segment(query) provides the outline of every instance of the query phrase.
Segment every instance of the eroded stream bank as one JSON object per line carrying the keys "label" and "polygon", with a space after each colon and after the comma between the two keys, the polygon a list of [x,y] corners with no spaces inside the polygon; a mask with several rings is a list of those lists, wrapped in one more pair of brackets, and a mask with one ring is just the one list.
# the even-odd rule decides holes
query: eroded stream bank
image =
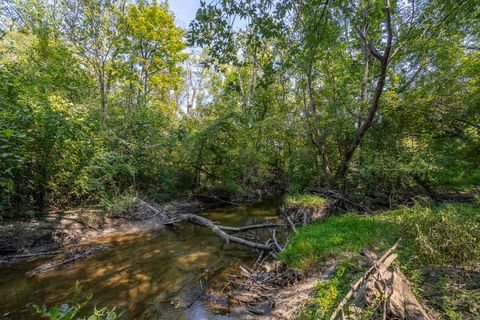
{"label": "eroded stream bank", "polygon": [[[229,276],[237,272],[240,264],[251,264],[255,258],[255,252],[247,248],[233,244],[227,244],[206,228],[189,224],[182,224],[174,229],[168,228],[154,232],[147,232],[118,236],[109,236],[97,239],[95,243],[114,242],[113,246],[104,251],[55,270],[29,278],[26,273],[46,260],[40,260],[0,266],[0,296],[7,298],[0,301],[0,314],[7,319],[36,319],[31,303],[50,305],[65,300],[73,292],[75,281],[79,279],[85,291],[94,293],[93,302],[98,305],[111,307],[116,306],[120,310],[125,310],[125,320],[141,317],[151,319],[223,319],[229,316],[213,313],[208,297],[199,299],[189,308],[185,309],[185,301],[189,300],[201,281],[201,285],[213,290],[221,290]],[[275,205],[270,203],[216,209],[203,212],[204,216],[223,225],[234,226],[243,226],[275,219]],[[223,313],[227,314],[229,310],[225,309]]]}

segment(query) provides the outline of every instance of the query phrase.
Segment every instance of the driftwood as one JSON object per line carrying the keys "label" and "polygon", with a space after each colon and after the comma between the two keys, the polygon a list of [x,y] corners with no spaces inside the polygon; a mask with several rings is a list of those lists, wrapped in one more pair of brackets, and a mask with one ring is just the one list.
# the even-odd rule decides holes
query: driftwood
{"label": "driftwood", "polygon": [[280,252],[283,249],[278,242],[276,238],[276,231],[274,228],[272,237],[275,245]]}
{"label": "driftwood", "polygon": [[17,259],[31,258],[35,258],[43,256],[55,255],[64,252],[60,250],[55,250],[53,251],[45,251],[41,252],[24,254],[12,255],[6,256],[4,260],[0,260],[0,264],[3,263],[8,263]]}
{"label": "driftwood", "polygon": [[255,225],[240,227],[234,227],[220,226],[208,219],[199,215],[190,213],[182,214],[167,215],[145,201],[139,199],[139,202],[150,210],[153,211],[156,216],[163,217],[163,223],[166,225],[171,225],[182,222],[188,222],[203,226],[208,228],[216,234],[226,242],[229,243],[235,243],[256,249],[271,251],[277,250],[272,244],[264,244],[255,242],[231,235],[227,234],[224,230],[238,232],[255,229],[277,227],[280,225],[270,224]]}
{"label": "driftwood", "polygon": [[293,231],[296,233],[297,233],[297,229],[296,229],[295,225],[290,218],[286,213],[282,213],[285,218]]}
{"label": "driftwood", "polygon": [[374,213],[371,209],[364,205],[353,201],[345,197],[338,193],[331,190],[326,190],[322,192],[315,191],[314,193],[325,197],[330,198],[348,203],[354,207],[358,208],[359,210],[364,211],[370,214]]}
{"label": "driftwood", "polygon": [[274,306],[280,289],[298,282],[301,277],[297,271],[288,267],[280,261],[275,261],[272,263],[266,263],[256,270],[249,270],[245,267],[240,266],[241,272],[240,276],[232,276],[229,282],[232,289],[229,293],[229,302],[240,305],[244,307],[248,313],[255,315],[263,315],[269,313]]}
{"label": "driftwood", "polygon": [[228,234],[221,229],[210,220],[201,216],[193,214],[181,214],[175,221],[175,223],[182,221],[186,221],[194,223],[208,228],[216,234],[226,242],[228,243],[231,242],[236,243],[253,248],[257,249],[266,250],[273,250],[272,246],[254,242],[234,236]]}
{"label": "driftwood", "polygon": [[267,228],[272,228],[281,227],[284,225],[282,224],[264,223],[266,224],[246,225],[248,226],[238,227],[233,227],[227,226],[217,225],[220,229],[224,231],[237,232],[242,232],[251,230]]}
{"label": "driftwood", "polygon": [[397,248],[399,243],[400,243],[401,239],[400,239],[389,249],[375,262],[373,264],[362,276],[352,287],[346,295],[338,305],[332,314],[329,320],[335,320],[340,312],[342,310],[359,286],[364,283],[367,278],[372,274],[372,272],[376,270],[380,264],[384,262],[387,257]]}
{"label": "driftwood", "polygon": [[[401,272],[398,267],[392,267],[392,263],[394,262],[398,255],[392,252],[398,247],[400,239],[376,261],[372,265],[352,287],[351,289],[338,305],[332,314],[329,320],[335,320],[340,316],[341,319],[359,319],[364,309],[368,307],[376,313],[379,319],[396,318],[402,319],[425,320],[430,319],[423,308],[415,297],[406,278]],[[345,309],[350,300],[351,302],[347,310],[347,315],[345,315]]]}
{"label": "driftwood", "polygon": [[103,251],[111,246],[110,244],[100,244],[102,245],[91,246],[93,247],[71,249],[71,251],[66,254],[65,258],[57,260],[53,260],[46,263],[42,264],[36,268],[26,273],[27,275],[31,277],[37,274],[47,272],[57,268],[63,265],[71,263],[92,254],[97,253]]}

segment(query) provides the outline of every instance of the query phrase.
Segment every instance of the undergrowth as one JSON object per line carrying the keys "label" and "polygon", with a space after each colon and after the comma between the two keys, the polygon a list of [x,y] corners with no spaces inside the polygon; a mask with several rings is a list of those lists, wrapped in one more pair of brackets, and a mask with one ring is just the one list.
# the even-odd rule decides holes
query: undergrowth
{"label": "undergrowth", "polygon": [[32,305],[37,314],[44,318],[51,320],[115,320],[119,319],[122,313],[118,314],[115,310],[115,306],[112,310],[105,307],[99,308],[95,305],[92,310],[88,310],[93,296],[91,293],[86,294],[82,291],[82,287],[78,281],[75,283],[75,290],[71,298],[67,303],[58,304],[49,308],[45,305],[40,306],[38,305]]}
{"label": "undergrowth", "polygon": [[295,194],[293,195],[288,195],[284,197],[282,202],[284,206],[300,206],[309,209],[315,209],[324,206],[328,203],[327,199],[318,195],[308,194]]}
{"label": "undergrowth", "polygon": [[[287,247],[280,255],[292,266],[306,269],[333,257],[339,261],[333,276],[329,279],[320,281],[317,286],[314,297],[300,319],[326,319],[349,289],[349,284],[355,281],[363,271],[352,257],[359,254],[363,247],[381,254],[398,239],[403,238],[398,249],[399,257],[398,262],[407,276],[411,281],[415,292],[427,298],[431,295],[439,294],[438,287],[443,285],[438,281],[444,281],[448,266],[476,269],[480,266],[480,208],[474,205],[464,204],[446,204],[439,206],[433,206],[426,204],[419,204],[412,207],[389,211],[370,216],[354,214],[348,214],[329,217],[322,221],[299,229],[297,234],[293,235]],[[456,284],[456,290],[443,290],[440,295],[429,301],[429,305],[435,309],[446,319],[474,319],[480,310],[475,299],[459,299],[457,295],[480,297],[480,288],[476,286],[465,288],[465,284],[458,283],[467,281],[458,276],[448,281]],[[439,278],[435,280],[427,277],[432,273],[431,268],[435,268]],[[427,285],[426,281],[435,281],[434,285]],[[470,305],[459,306],[459,302]]]}
{"label": "undergrowth", "polygon": [[309,307],[299,316],[299,320],[318,319],[323,319],[330,315],[350,289],[350,283],[360,276],[362,268],[357,265],[353,259],[349,258],[343,258],[337,266],[333,276],[327,280],[319,281],[316,286],[314,293],[314,297],[309,302]]}

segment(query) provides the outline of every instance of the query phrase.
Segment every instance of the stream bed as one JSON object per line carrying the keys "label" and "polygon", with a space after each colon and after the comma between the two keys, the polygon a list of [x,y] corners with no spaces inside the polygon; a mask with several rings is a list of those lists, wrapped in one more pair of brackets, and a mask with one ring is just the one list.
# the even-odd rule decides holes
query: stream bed
{"label": "stream bed", "polygon": [[[67,301],[74,291],[76,280],[80,282],[84,292],[93,294],[92,303],[98,306],[112,308],[123,312],[122,319],[230,319],[228,307],[221,313],[212,311],[212,301],[204,297],[197,300],[187,308],[184,301],[189,301],[199,287],[217,291],[221,290],[229,276],[239,273],[239,264],[251,266],[255,258],[255,253],[250,249],[234,244],[227,244],[206,228],[185,223],[175,228],[168,227],[159,231],[106,237],[98,239],[88,244],[113,243],[111,247],[105,251],[89,256],[76,262],[30,278],[25,273],[49,259],[41,259],[33,261],[0,266],[0,318],[11,319],[36,319],[40,318],[33,312],[33,304],[48,305]],[[275,205],[270,203],[242,205],[205,211],[201,215],[221,224],[232,226],[241,226],[275,219]]]}

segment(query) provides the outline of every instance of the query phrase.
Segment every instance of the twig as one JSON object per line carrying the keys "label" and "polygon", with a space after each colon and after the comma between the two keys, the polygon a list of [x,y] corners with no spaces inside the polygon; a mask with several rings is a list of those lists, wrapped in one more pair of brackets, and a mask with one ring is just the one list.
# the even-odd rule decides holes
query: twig
{"label": "twig", "polygon": [[291,220],[288,216],[287,214],[283,213],[282,213],[284,217],[285,217],[291,228],[296,234],[297,232],[296,228],[295,226]]}
{"label": "twig", "polygon": [[10,259],[16,259],[25,258],[42,256],[53,255],[58,254],[64,252],[60,250],[54,250],[56,251],[51,251],[35,253],[24,254],[16,255],[12,255],[4,257],[8,260],[1,260],[0,263],[3,262],[5,262]]}
{"label": "twig", "polygon": [[240,232],[257,229],[268,228],[274,228],[282,226],[282,224],[278,224],[266,223],[265,224],[247,225],[248,226],[238,227],[234,227],[218,225],[218,229],[219,228],[224,231],[239,232]]}
{"label": "twig", "polygon": [[278,250],[278,251],[282,251],[283,249],[279,244],[277,240],[275,235],[276,231],[276,229],[274,229],[273,232],[273,237],[272,235],[274,243]]}

